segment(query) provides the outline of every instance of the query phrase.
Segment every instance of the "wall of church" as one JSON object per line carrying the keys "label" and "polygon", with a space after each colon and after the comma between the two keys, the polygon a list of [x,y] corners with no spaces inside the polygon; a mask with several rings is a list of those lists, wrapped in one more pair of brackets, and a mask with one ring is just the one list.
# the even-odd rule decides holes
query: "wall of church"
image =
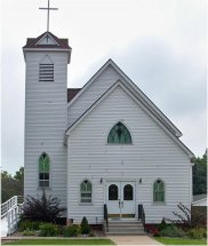
{"label": "wall of church", "polygon": [[[63,205],[66,206],[66,173],[67,149],[63,144],[65,131],[67,123],[67,108],[66,110],[67,100],[66,94],[67,88],[67,54],[63,52],[39,52],[26,52],[26,67],[25,110],[25,159],[24,163],[25,169],[25,181],[24,190],[25,196],[30,195],[35,197],[40,196],[42,192],[39,186],[39,169],[38,164],[39,158],[42,152],[46,152],[49,156],[50,160],[50,187],[45,189],[47,193],[51,193],[61,199]],[[39,63],[44,63],[45,55],[48,54],[51,61],[54,65],[54,75],[55,81],[51,82],[39,82]]]}
{"label": "wall of church", "polygon": [[[136,180],[136,204],[143,204],[146,215],[146,223],[159,223],[163,217],[172,218],[172,211],[176,211],[176,206],[180,202],[189,207],[192,199],[191,195],[192,191],[191,182],[191,165],[187,156],[183,151],[151,117],[123,91],[122,87],[117,87],[112,93],[91,112],[85,118],[70,134],[68,141],[68,168],[67,179],[68,199],[67,197],[68,209],[68,218],[73,218],[75,223],[79,223],[84,215],[87,217],[90,223],[103,223],[103,205],[106,199],[106,184],[107,180]],[[123,122],[130,132],[132,137],[133,145],[117,145],[107,144],[107,137],[110,130],[118,121]],[[153,182],[158,178],[162,179],[165,183],[165,204],[161,205],[157,205],[153,203]],[[84,205],[80,203],[80,183],[85,179],[92,181],[92,186],[93,192],[91,205]],[[99,183],[102,177],[104,183]],[[142,183],[138,183],[140,178],[142,178]],[[97,91],[99,86],[97,85]]]}
{"label": "wall of church", "polygon": [[88,109],[90,105],[94,103],[101,95],[119,79],[121,78],[117,72],[111,67],[113,66],[108,66],[106,70],[91,84],[90,88],[88,87],[85,91],[79,98],[78,100],[74,101],[72,105],[68,108],[68,125],[70,125],[83,113]]}

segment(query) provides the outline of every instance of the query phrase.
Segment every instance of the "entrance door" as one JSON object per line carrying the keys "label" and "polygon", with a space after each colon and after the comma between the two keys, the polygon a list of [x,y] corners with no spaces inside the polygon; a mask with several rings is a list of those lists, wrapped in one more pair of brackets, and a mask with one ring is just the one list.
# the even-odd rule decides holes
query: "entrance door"
{"label": "entrance door", "polygon": [[107,185],[107,199],[108,213],[113,217],[125,217],[134,216],[135,214],[135,182],[126,182],[120,181],[122,182],[109,182]]}
{"label": "entrance door", "polygon": [[121,201],[120,186],[120,182],[111,182],[113,183],[108,183],[107,188],[107,199],[108,213],[117,217],[120,216],[121,212],[121,207],[120,205]]}

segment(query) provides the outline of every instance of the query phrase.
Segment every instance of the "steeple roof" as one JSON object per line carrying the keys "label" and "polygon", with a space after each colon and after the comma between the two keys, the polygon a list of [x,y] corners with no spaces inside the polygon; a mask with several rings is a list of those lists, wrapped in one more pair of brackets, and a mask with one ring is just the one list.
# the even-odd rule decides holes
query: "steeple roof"
{"label": "steeple roof", "polygon": [[[71,48],[68,44],[68,39],[61,39],[56,36],[50,32],[45,32],[36,38],[28,38],[27,41],[26,45],[23,48],[23,49],[28,48],[53,48],[58,49],[56,48],[63,49],[71,49]],[[52,43],[51,41],[49,44],[41,42],[40,41],[45,38],[51,39]]]}

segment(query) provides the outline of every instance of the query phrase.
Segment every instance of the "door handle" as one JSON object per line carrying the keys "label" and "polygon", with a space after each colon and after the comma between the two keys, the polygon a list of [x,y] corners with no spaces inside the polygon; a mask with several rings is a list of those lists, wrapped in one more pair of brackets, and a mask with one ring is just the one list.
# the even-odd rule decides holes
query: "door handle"
{"label": "door handle", "polygon": [[121,205],[123,209],[124,206],[124,202],[122,200]]}

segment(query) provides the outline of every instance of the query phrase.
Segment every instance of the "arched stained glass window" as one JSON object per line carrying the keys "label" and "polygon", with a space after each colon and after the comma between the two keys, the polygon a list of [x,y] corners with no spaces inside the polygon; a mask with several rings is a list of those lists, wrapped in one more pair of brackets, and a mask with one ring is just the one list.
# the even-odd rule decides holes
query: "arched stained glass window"
{"label": "arched stained glass window", "polygon": [[165,200],[165,189],[164,182],[162,180],[158,179],[154,182],[153,189],[153,201],[156,202],[164,202]]}
{"label": "arched stained glass window", "polygon": [[39,159],[39,186],[42,187],[48,187],[49,185],[49,179],[50,163],[49,157],[45,152],[43,153],[42,153]]}
{"label": "arched stained glass window", "polygon": [[86,180],[85,180],[81,183],[80,187],[81,203],[91,203],[92,201],[92,185],[90,181]]}
{"label": "arched stained glass window", "polygon": [[127,128],[120,122],[118,122],[111,130],[108,136],[107,142],[111,144],[130,144],[132,143],[132,139],[130,134]]}

